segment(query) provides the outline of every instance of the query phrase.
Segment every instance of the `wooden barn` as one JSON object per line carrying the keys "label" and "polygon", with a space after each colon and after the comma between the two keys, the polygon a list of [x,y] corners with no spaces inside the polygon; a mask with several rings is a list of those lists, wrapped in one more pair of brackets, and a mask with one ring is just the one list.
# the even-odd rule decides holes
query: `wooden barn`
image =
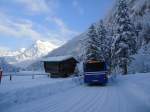
{"label": "wooden barn", "polygon": [[49,57],[42,60],[44,63],[45,72],[50,73],[51,77],[67,77],[72,74],[74,73],[76,65],[78,62],[76,59],[71,56],[58,56],[54,57]]}

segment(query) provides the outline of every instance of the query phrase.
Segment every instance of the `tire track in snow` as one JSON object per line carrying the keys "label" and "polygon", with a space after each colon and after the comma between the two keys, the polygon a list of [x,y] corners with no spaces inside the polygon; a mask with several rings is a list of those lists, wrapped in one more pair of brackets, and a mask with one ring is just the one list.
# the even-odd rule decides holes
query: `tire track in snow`
{"label": "tire track in snow", "polygon": [[[95,88],[99,90],[95,90],[95,94],[96,92],[95,96],[94,94],[92,100],[89,100],[88,102],[83,105],[82,112],[88,112],[92,111],[93,112],[93,109],[95,109],[94,106],[96,102],[101,100],[104,96],[104,94],[106,90],[106,88],[102,87],[97,87]],[[92,87],[92,89],[96,89],[94,88]],[[76,112],[75,110],[74,112]]]}
{"label": "tire track in snow", "polygon": [[55,111],[60,108],[62,107],[59,107],[63,105],[64,108],[64,104],[67,103],[67,105],[71,103],[69,103],[70,99],[71,101],[75,99],[78,99],[78,95],[74,95],[77,91],[79,92],[77,94],[84,96],[82,95],[84,95],[84,91],[79,91],[79,90],[82,88],[78,87],[77,88],[73,90],[69,90],[68,96],[64,91],[63,96],[61,96],[62,98],[55,97],[55,101],[49,102],[47,103],[53,103],[53,105],[46,104],[46,106],[35,112],[51,112]]}
{"label": "tire track in snow", "polygon": [[90,107],[89,106],[87,111],[90,112],[97,112],[98,111],[97,107],[103,106],[102,105],[104,102],[108,92],[107,93],[108,90],[109,89],[105,87],[105,90],[102,91],[104,91],[102,95],[100,94],[99,94],[97,99],[96,99],[94,103],[93,101],[93,103]]}
{"label": "tire track in snow", "polygon": [[128,102],[126,102],[125,98],[124,100],[124,95],[123,94],[120,90],[118,86],[115,87],[117,94],[116,95],[118,98],[118,103],[117,101],[118,105],[118,112],[129,112],[128,108],[128,104],[127,106]]}
{"label": "tire track in snow", "polygon": [[110,85],[107,87],[108,89],[106,98],[99,108],[96,109],[98,110],[94,112],[112,112],[110,111],[117,112],[121,112],[119,110],[120,106],[118,105],[119,103],[119,99],[117,93],[118,95],[116,87],[114,85]]}
{"label": "tire track in snow", "polygon": [[[53,112],[66,112],[67,111],[72,112],[74,107],[76,108],[80,103],[81,105],[81,102],[86,101],[85,99],[89,100],[87,99],[92,98],[93,94],[93,90],[92,92],[90,88],[89,90],[88,87],[83,87],[82,85],[82,87],[81,90],[82,88],[83,93],[83,97],[81,97],[81,96],[77,94],[78,93],[78,90],[77,92],[76,90],[77,93],[75,93],[77,97],[78,95],[78,99],[74,98],[73,99],[73,100],[68,101],[70,102],[66,102],[66,104],[62,104],[59,108],[58,106],[57,109]],[[80,89],[79,92],[80,91],[81,91]],[[64,106],[64,110],[63,108]]]}
{"label": "tire track in snow", "polygon": [[71,105],[73,105],[74,102],[78,102],[84,100],[85,99],[85,95],[89,92],[87,90],[87,93],[86,93],[84,89],[86,88],[79,87],[81,88],[77,88],[79,89],[75,91],[70,93],[72,95],[70,97],[66,97],[66,99],[69,99],[64,102],[62,101],[60,105],[56,105],[55,109],[54,107],[52,111],[52,109],[48,109],[46,112],[50,111],[53,112],[62,112]]}
{"label": "tire track in snow", "polygon": [[[81,97],[79,101],[73,101],[73,103],[70,107],[69,105],[69,108],[66,109],[62,112],[67,112],[73,109],[74,107],[75,106],[80,104],[80,102],[81,102],[86,98],[88,98],[85,96],[88,96],[84,94],[84,99],[82,98]],[[87,87],[86,87],[87,89],[89,88]],[[86,92],[88,93],[87,90]],[[91,91],[91,90],[90,89],[90,91]]]}
{"label": "tire track in snow", "polygon": [[[46,112],[49,111],[47,112],[51,111],[50,112],[58,110],[59,108],[63,108],[61,106],[63,105],[64,108],[64,104],[67,105],[69,104],[70,105],[69,101],[73,102],[71,101],[75,100],[79,99],[79,100],[83,97],[79,97],[80,95],[85,96],[85,90],[82,89],[84,88],[79,87],[76,89],[71,91],[69,90],[70,91],[68,95],[65,94],[67,93],[63,93],[63,99],[58,98],[57,97],[55,102],[51,102],[55,104],[53,105],[49,105],[49,104],[43,107],[41,104],[40,106],[44,108],[39,108],[41,109],[34,112]],[[49,103],[51,103],[50,101]],[[65,104],[66,103],[68,104]]]}

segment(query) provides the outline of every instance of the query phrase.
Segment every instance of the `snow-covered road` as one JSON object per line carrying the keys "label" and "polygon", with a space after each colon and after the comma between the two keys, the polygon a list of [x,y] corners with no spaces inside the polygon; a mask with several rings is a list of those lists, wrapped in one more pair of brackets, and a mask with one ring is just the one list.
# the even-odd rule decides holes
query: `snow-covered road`
{"label": "snow-covered road", "polygon": [[150,112],[150,74],[145,74],[147,75],[135,75],[130,76],[122,77],[119,78],[115,81],[110,82],[107,86],[92,86],[82,85],[51,96],[40,99],[26,103],[22,104],[16,105],[10,108],[8,108],[0,112]]}

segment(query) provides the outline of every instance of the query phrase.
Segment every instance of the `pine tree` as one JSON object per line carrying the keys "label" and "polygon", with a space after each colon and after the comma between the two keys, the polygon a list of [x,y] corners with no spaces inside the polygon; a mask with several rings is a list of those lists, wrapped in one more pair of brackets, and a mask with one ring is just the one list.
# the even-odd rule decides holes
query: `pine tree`
{"label": "pine tree", "polygon": [[108,45],[107,50],[107,58],[106,58],[109,68],[109,73],[111,74],[112,71],[114,67],[112,66],[114,66],[113,63],[113,59],[112,55],[113,57],[112,53],[112,49],[113,39],[114,31],[112,26],[108,25],[107,28],[107,41],[108,39],[107,43],[107,47]]}
{"label": "pine tree", "polygon": [[100,50],[99,58],[102,60],[106,60],[108,57],[109,45],[108,47],[109,39],[107,37],[107,32],[105,28],[104,24],[102,20],[101,19],[97,29],[98,38],[98,42],[99,52]]}
{"label": "pine tree", "polygon": [[86,46],[85,51],[86,49],[85,54],[85,61],[90,60],[99,60],[99,54],[98,41],[98,37],[96,31],[95,25],[92,24],[89,28],[88,31],[87,35],[87,39],[85,43],[85,48]]}
{"label": "pine tree", "polygon": [[127,74],[127,67],[129,63],[131,60],[131,55],[135,54],[136,52],[136,34],[134,26],[131,22],[130,18],[129,17],[128,9],[126,0],[119,0],[117,12],[116,16],[115,27],[116,27],[115,31],[113,47],[113,54],[115,58],[114,60],[115,64],[116,65],[122,68],[123,72],[123,74]]}
{"label": "pine tree", "polygon": [[135,27],[136,29],[137,43],[137,49],[140,49],[142,45],[143,41],[142,36],[143,38],[142,33],[142,28],[143,30],[142,25],[141,23],[136,23]]}
{"label": "pine tree", "polygon": [[144,40],[144,44],[146,44],[146,45],[150,43],[150,24],[146,24],[144,28],[143,29],[142,33],[143,33]]}

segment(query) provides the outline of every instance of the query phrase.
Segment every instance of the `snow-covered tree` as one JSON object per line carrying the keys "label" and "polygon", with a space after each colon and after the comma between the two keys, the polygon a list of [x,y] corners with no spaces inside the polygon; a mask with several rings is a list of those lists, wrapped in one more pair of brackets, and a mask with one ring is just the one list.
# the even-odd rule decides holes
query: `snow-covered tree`
{"label": "snow-covered tree", "polygon": [[98,37],[95,26],[93,23],[89,28],[87,34],[87,38],[85,44],[85,54],[84,58],[85,56],[85,61],[90,60],[99,60],[99,54],[98,41]]}
{"label": "snow-covered tree", "polygon": [[112,66],[114,66],[113,63],[113,56],[112,49],[113,45],[112,47],[113,43],[113,38],[114,32],[113,27],[108,25],[107,28],[107,41],[108,39],[107,44],[107,51],[109,51],[105,54],[107,54],[107,58],[106,58],[109,68],[109,73],[111,74],[112,71],[114,67]]}
{"label": "snow-covered tree", "polygon": [[143,41],[142,31],[143,27],[142,29],[142,24],[140,23],[136,23],[135,25],[137,38],[137,49],[140,49],[142,45]]}
{"label": "snow-covered tree", "polygon": [[143,32],[144,44],[149,44],[150,42],[150,24],[146,24],[144,28],[143,29],[142,34]]}
{"label": "snow-covered tree", "polygon": [[109,38],[107,38],[107,32],[104,24],[102,20],[100,20],[100,21],[97,28],[98,40],[98,45],[100,53],[99,56],[100,59],[104,60],[108,59],[109,52],[109,48],[111,47],[108,46],[109,42]]}
{"label": "snow-covered tree", "polygon": [[134,26],[131,22],[130,18],[129,17],[129,13],[126,0],[119,0],[117,10],[116,16],[115,27],[116,27],[114,37],[113,50],[114,64],[118,66],[123,69],[123,74],[127,74],[127,67],[132,58],[131,59],[131,55],[135,54],[136,52],[136,31]]}
{"label": "snow-covered tree", "polygon": [[150,72],[150,43],[148,44],[147,44],[141,47],[141,49],[139,49],[137,54],[134,55],[134,59],[128,68],[129,68],[129,72],[131,73],[142,72],[140,73],[146,72],[144,73],[149,72]]}

